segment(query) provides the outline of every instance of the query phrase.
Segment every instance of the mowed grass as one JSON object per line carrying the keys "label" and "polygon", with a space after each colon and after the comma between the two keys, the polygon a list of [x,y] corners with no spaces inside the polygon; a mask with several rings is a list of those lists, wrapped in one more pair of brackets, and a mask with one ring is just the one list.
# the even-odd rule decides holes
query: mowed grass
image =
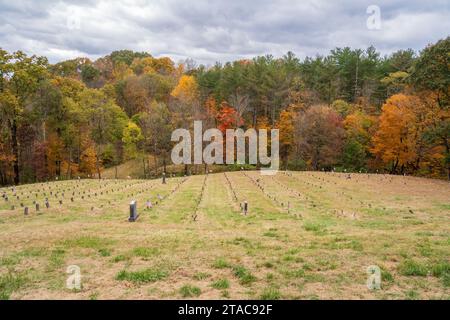
{"label": "mowed grass", "polygon": [[[171,178],[163,185],[160,180],[90,180],[53,182],[0,189],[8,195],[8,201],[0,197],[0,299],[279,299],[450,299],[450,185],[447,181],[386,175],[344,174],[312,172],[281,172],[274,176],[263,176],[255,171],[247,171],[194,176]],[[381,290],[367,289],[368,267],[374,265],[381,269]],[[79,266],[81,274],[81,289],[69,290],[66,284],[72,265]],[[139,217],[135,223],[128,222],[130,200],[137,200]],[[248,201],[249,210],[246,216],[241,212],[239,204]],[[49,201],[51,207],[45,208],[45,198]],[[28,207],[29,214],[24,216],[24,207]],[[151,208],[147,208],[146,201],[152,202]],[[35,207],[36,202],[41,205],[38,212]]]}

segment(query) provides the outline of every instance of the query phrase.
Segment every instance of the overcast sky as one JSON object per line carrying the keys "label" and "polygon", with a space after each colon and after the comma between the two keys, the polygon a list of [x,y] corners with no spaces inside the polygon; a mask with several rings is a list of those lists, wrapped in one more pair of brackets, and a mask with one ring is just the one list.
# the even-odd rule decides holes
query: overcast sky
{"label": "overcast sky", "polygon": [[[122,1],[98,0],[58,1],[42,0],[38,1],[0,0],[0,47],[9,51],[23,50],[28,53],[47,56],[52,63],[81,56],[86,56],[94,59],[119,49],[129,49],[148,52],[155,56],[169,56],[176,61],[190,57],[200,63],[212,64],[216,61],[223,62],[266,54],[280,56],[291,50],[299,57],[327,54],[331,48],[348,46],[355,48],[365,48],[372,44],[384,54],[400,49],[412,48],[418,50],[425,46],[449,35],[450,25],[450,0],[391,0],[375,1],[292,0],[268,1],[229,0],[215,1],[183,0],[126,0]],[[376,11],[367,10],[370,5],[377,5],[380,10],[381,24],[377,24]]]}

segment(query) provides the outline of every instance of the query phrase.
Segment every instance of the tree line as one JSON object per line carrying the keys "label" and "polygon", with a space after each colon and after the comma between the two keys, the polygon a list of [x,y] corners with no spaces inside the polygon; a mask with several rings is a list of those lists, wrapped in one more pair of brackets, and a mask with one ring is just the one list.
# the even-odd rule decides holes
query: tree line
{"label": "tree line", "polygon": [[[204,120],[204,128],[216,127],[224,132],[229,128],[280,128],[280,152],[283,167],[295,170],[335,170],[382,172],[450,178],[450,152],[449,145],[450,123],[449,99],[450,79],[450,38],[446,37],[417,53],[410,49],[398,51],[382,57],[373,46],[366,49],[336,48],[327,55],[298,59],[291,51],[279,59],[269,55],[210,66],[198,65],[190,59],[176,64],[168,57],[157,58],[145,52],[117,51],[93,61],[87,58],[79,58],[50,64],[45,57],[29,56],[20,51],[10,53],[0,48],[0,185],[17,184],[59,178],[100,177],[104,168],[116,166],[131,159],[142,159],[148,174],[151,167],[170,165],[171,133],[176,128],[192,129],[193,120]],[[157,162],[150,165],[149,154]]]}

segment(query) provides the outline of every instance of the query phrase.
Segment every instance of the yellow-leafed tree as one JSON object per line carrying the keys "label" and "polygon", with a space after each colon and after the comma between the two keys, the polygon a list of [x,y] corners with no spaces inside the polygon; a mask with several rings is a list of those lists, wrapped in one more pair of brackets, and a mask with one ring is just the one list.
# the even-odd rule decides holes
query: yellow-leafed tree
{"label": "yellow-leafed tree", "polygon": [[183,75],[180,79],[176,87],[172,90],[171,95],[176,98],[181,100],[187,103],[191,103],[198,99],[198,85],[194,77],[192,76],[187,75]]}
{"label": "yellow-leafed tree", "polygon": [[290,108],[286,110],[284,110],[280,113],[280,117],[275,126],[279,131],[280,155],[285,167],[287,167],[288,156],[291,149],[294,143],[294,128],[293,121],[295,116],[295,112]]}

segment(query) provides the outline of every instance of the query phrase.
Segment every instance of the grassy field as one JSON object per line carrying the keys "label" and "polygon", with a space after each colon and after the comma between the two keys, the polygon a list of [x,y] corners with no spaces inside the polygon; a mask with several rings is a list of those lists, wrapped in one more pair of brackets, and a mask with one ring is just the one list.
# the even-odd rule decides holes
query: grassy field
{"label": "grassy field", "polygon": [[[400,176],[306,172],[279,173],[274,176],[262,176],[255,171],[172,178],[164,186],[160,180],[88,180],[55,182],[0,189],[0,194],[6,192],[9,201],[0,198],[0,298],[8,299],[254,299],[450,299],[450,184],[445,181]],[[368,290],[366,283],[370,264],[380,266],[382,274],[381,290]],[[67,268],[76,264],[81,270],[81,290],[66,289]],[[127,222],[129,201],[137,200],[140,217],[135,223]],[[250,211],[245,216],[240,209],[242,201],[248,201]],[[155,204],[150,210],[145,208],[147,199]],[[22,205],[29,207],[29,214],[25,217]],[[40,211],[36,212],[34,201],[40,203]],[[46,196],[51,207],[47,209],[44,203]]]}

